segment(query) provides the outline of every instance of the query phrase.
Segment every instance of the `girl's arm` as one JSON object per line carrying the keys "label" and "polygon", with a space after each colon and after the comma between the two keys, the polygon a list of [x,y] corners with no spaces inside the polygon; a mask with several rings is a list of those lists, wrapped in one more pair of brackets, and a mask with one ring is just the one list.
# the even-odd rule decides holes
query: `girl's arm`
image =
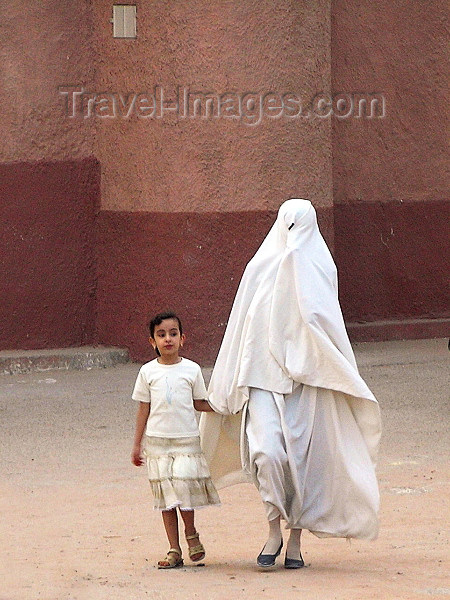
{"label": "girl's arm", "polygon": [[141,443],[150,411],[150,403],[144,402],[140,402],[139,407],[137,412],[135,432],[134,442],[132,451],[131,458],[132,463],[136,466],[140,466],[144,464],[141,452]]}
{"label": "girl's arm", "polygon": [[207,400],[198,400],[193,400],[195,410],[202,412],[214,412],[214,410],[208,402]]}

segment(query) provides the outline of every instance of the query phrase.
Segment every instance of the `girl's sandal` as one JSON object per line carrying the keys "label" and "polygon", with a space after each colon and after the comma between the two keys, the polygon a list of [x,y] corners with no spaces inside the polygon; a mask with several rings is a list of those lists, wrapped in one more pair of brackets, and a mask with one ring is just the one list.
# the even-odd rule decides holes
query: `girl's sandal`
{"label": "girl's sandal", "polygon": [[[187,541],[194,539],[196,539],[200,542],[196,545],[188,548],[189,556],[193,562],[197,562],[205,558],[206,552],[205,554],[205,549],[203,545],[199,540],[199,534],[197,531],[194,535],[186,536]],[[200,555],[195,558],[192,558],[197,555]]]}
{"label": "girl's sandal", "polygon": [[[168,569],[180,567],[184,564],[180,550],[174,548],[170,548],[166,556],[163,560],[159,561],[157,565],[158,569]],[[168,564],[162,564],[166,562]]]}

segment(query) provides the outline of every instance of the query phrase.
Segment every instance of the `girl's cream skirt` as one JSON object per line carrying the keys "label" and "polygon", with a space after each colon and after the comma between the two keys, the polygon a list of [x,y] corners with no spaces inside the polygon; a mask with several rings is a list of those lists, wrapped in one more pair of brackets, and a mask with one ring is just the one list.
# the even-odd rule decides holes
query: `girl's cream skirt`
{"label": "girl's cream skirt", "polygon": [[213,505],[220,505],[220,499],[210,477],[209,469],[201,448],[199,437],[177,438],[166,438],[145,436],[143,447],[144,455],[146,459],[150,483],[154,499],[154,509],[169,510],[177,506],[182,510],[191,510]]}

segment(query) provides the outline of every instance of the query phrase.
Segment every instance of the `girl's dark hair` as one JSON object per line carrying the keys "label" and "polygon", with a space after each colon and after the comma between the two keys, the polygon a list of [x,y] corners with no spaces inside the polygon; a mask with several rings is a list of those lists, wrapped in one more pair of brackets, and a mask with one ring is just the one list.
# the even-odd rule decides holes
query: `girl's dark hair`
{"label": "girl's dark hair", "polygon": [[179,328],[180,336],[183,332],[182,329],[182,325],[180,319],[173,311],[169,311],[159,313],[151,319],[148,325],[151,337],[154,339],[154,333],[156,325],[160,325],[163,320],[169,319],[173,319],[177,320]]}

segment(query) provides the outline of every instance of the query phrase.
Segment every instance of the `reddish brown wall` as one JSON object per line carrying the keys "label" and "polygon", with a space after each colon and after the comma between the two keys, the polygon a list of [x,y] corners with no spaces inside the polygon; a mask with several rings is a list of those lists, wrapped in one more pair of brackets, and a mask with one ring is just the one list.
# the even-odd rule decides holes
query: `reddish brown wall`
{"label": "reddish brown wall", "polygon": [[[148,359],[152,354],[148,341],[147,323],[150,315],[169,308],[179,312],[187,334],[186,353],[193,358],[211,364],[217,353],[238,284],[246,263],[254,253],[277,217],[275,212],[191,213],[176,213],[172,214],[102,211],[100,215],[100,236],[98,268],[101,275],[97,292],[98,312],[98,335],[103,344],[122,344],[130,349],[132,357],[138,360]],[[319,217],[325,228],[330,216],[321,209]]]}
{"label": "reddish brown wall", "polygon": [[[362,4],[356,0],[338,0],[332,3],[332,87],[334,92],[382,92],[386,100],[386,116],[381,119],[333,119],[333,193],[335,209],[335,245],[340,274],[342,304],[347,322],[379,322],[379,330],[353,327],[353,338],[376,339],[448,334],[448,323],[437,321],[448,315],[448,234],[446,226],[448,222],[447,183],[445,169],[446,132],[441,123],[446,76],[445,69],[446,34],[445,29],[446,6],[443,2],[423,3],[412,2],[394,3],[387,1]],[[428,326],[418,323],[401,324],[418,318],[435,319]]]}
{"label": "reddish brown wall", "polygon": [[[399,202],[379,203],[342,204],[335,207],[335,236],[339,242],[336,248],[336,260],[339,267],[341,304],[347,322],[382,322],[387,320],[434,319],[449,317],[448,292],[448,274],[450,270],[448,247],[448,224],[450,220],[450,203],[436,202],[422,203],[403,203]],[[391,327],[393,335],[396,329]]]}
{"label": "reddish brown wall", "polygon": [[0,164],[0,221],[2,225],[0,232],[0,323],[0,349],[26,349],[73,346],[92,343],[94,339],[96,274],[94,257],[96,212],[99,198],[99,164],[94,160],[79,161]]}

